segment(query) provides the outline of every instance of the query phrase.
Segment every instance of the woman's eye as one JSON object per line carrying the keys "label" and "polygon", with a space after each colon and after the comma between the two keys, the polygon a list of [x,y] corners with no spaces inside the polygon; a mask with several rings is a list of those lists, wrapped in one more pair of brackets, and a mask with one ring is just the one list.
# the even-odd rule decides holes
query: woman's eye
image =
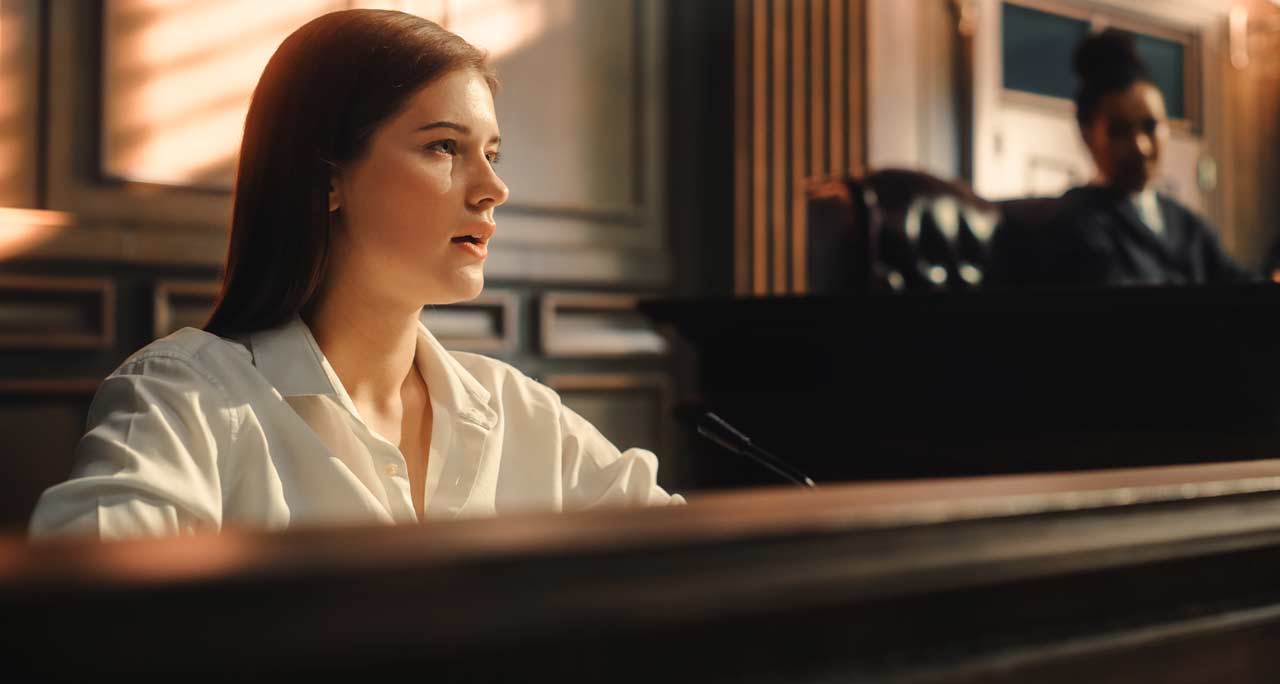
{"label": "woman's eye", "polygon": [[501,158],[500,152],[493,152],[485,154],[487,158],[490,164],[496,164],[500,162]]}
{"label": "woman's eye", "polygon": [[452,155],[457,154],[457,148],[456,141],[449,139],[434,142],[426,145],[426,149],[441,152],[445,154]]}

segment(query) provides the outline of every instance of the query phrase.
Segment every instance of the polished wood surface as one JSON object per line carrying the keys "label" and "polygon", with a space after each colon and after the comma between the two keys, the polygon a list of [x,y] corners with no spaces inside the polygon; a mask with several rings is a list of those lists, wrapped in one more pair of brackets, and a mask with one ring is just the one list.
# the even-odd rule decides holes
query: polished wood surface
{"label": "polished wood surface", "polygon": [[313,530],[271,535],[231,532],[221,535],[110,544],[0,542],[0,642],[7,671],[27,675],[200,672],[254,679],[284,675],[428,673],[452,680],[751,681],[1055,682],[1060,681],[1272,681],[1280,666],[1270,655],[1280,643],[1280,594],[1273,579],[1280,560],[1280,460],[1147,469],[852,485],[809,491],[775,489],[694,498],[689,507],[520,516],[413,527]]}
{"label": "polished wood surface", "polygon": [[[1280,457],[1280,288],[1270,284],[1233,287],[1081,289],[743,298],[713,297],[641,302],[640,309],[660,324],[674,328],[692,356],[682,398],[694,397],[763,446],[819,482],[851,481],[1135,467]],[[718,488],[777,482],[770,474],[688,433],[686,452],[697,488]]]}

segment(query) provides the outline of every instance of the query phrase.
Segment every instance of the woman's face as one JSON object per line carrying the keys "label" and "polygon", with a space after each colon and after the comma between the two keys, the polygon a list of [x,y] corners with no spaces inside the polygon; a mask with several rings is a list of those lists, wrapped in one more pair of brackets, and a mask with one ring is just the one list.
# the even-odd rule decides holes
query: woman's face
{"label": "woman's face", "polygon": [[483,288],[483,265],[495,226],[494,209],[506,201],[509,190],[494,171],[500,141],[492,94],[484,78],[469,70],[459,70],[440,78],[412,95],[400,111],[375,129],[363,156],[342,168],[333,180],[328,208],[337,218],[329,277],[341,279],[340,287],[358,278],[360,287],[382,297],[403,300],[406,305],[444,304],[474,298]]}
{"label": "woman's face", "polygon": [[1160,158],[1169,136],[1169,130],[1164,100],[1159,90],[1151,83],[1137,82],[1126,90],[1109,94],[1103,97],[1090,125],[1084,132],[1086,143],[1097,166],[1102,181],[1108,185],[1129,192],[1137,192],[1145,189],[1158,177]]}

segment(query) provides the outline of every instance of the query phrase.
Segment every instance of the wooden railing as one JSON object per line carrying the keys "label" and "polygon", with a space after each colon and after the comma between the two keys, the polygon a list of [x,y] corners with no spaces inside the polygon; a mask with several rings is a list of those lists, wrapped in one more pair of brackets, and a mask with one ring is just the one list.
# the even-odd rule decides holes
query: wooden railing
{"label": "wooden railing", "polygon": [[1280,661],[1280,460],[1144,469],[848,485],[809,491],[770,489],[695,498],[687,507],[512,516],[411,527],[303,530],[272,534],[229,530],[218,536],[107,543],[67,541],[32,544],[18,537],[0,541],[0,664],[24,677],[201,672],[224,676],[426,673],[446,681],[699,681],[1124,682],[1277,681]]}

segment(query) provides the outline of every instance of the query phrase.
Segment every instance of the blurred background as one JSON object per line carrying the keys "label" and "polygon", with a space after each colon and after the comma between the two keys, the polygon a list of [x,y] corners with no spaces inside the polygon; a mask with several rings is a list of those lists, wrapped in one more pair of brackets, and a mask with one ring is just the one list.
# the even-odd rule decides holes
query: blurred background
{"label": "blurred background", "polygon": [[[908,238],[928,219],[914,199],[942,186],[979,209],[964,222],[982,252],[1003,202],[1056,196],[1095,177],[1073,113],[1070,56],[1079,39],[1106,26],[1130,31],[1167,103],[1171,133],[1157,189],[1207,219],[1231,257],[1262,279],[1271,279],[1280,232],[1280,3],[1269,0],[237,0],[0,0],[0,483],[0,527],[22,526],[41,489],[66,477],[96,384],[132,351],[185,325],[200,326],[217,293],[240,135],[249,96],[266,61],[284,36],[319,13],[350,7],[393,8],[429,17],[489,51],[504,83],[497,104],[504,140],[501,172],[511,191],[489,259],[486,293],[465,305],[429,308],[423,318],[447,346],[501,357],[549,385],[621,447],[647,446],[663,457],[663,484],[683,491],[700,486],[671,408],[695,389],[688,353],[635,308],[640,300],[671,297],[796,296],[833,289],[815,273],[809,201],[820,180],[879,178],[884,220],[901,222]],[[918,289],[978,288],[984,265],[982,257],[924,272]],[[887,279],[887,291],[916,288],[915,281]]]}

